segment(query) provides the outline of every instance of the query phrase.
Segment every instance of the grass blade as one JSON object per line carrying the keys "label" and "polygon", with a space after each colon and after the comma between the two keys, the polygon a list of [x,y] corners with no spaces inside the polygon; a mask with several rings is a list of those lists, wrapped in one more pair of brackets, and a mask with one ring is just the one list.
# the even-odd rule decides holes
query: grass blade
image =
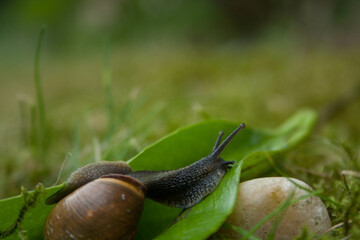
{"label": "grass blade", "polygon": [[40,52],[43,39],[46,28],[46,25],[44,25],[41,30],[39,36],[36,50],[34,68],[34,80],[36,91],[37,104],[39,117],[39,139],[41,150],[42,154],[46,148],[44,144],[48,141],[45,141],[47,133],[46,132],[47,128],[46,124],[45,107],[41,83],[40,74]]}

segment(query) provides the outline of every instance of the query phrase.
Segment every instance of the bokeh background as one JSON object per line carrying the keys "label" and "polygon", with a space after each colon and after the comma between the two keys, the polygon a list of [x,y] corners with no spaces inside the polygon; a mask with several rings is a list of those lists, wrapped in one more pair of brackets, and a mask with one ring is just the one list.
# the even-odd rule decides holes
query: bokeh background
{"label": "bokeh background", "polygon": [[[302,1],[266,0],[245,1],[239,0],[120,0],[81,0],[77,1],[63,0],[46,1],[2,0],[0,4],[0,197],[8,197],[19,193],[20,185],[32,190],[39,181],[49,186],[65,180],[71,171],[87,163],[102,160],[128,160],[146,146],[179,127],[211,118],[216,118],[245,123],[251,127],[274,128],[297,110],[303,108],[313,108],[319,112],[321,121],[312,141],[323,146],[325,141],[332,150],[312,154],[322,160],[337,159],[343,152],[337,143],[345,144],[358,151],[360,110],[359,94],[360,70],[360,2],[356,0],[306,0]],[[39,65],[42,94],[40,100],[34,79],[36,50],[40,32],[45,23],[46,27],[41,47]],[[299,151],[304,156],[309,147]]]}

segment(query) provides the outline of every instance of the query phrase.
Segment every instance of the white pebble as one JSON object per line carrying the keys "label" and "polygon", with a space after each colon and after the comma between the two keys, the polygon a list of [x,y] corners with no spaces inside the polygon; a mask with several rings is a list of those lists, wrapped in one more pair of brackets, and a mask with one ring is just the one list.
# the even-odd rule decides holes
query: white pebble
{"label": "white pebble", "polygon": [[[238,193],[237,202],[234,210],[227,220],[227,222],[233,225],[238,226],[246,230],[249,230],[265,217],[279,207],[285,200],[289,198],[295,189],[293,200],[310,193],[298,187],[288,179],[283,177],[269,177],[251,180],[240,184]],[[310,196],[290,206],[286,209],[281,221],[277,228],[274,240],[283,240],[292,239],[301,234],[303,227],[307,226],[311,233],[318,234],[323,232],[332,226],[330,220],[327,210],[319,197],[315,196]],[[272,227],[276,218],[280,213],[265,223],[256,231],[254,235],[261,239],[266,239],[267,235],[271,232]],[[312,189],[307,184],[299,180],[290,178],[296,183],[308,189]],[[240,239],[241,236],[236,237],[234,232],[231,239]]]}

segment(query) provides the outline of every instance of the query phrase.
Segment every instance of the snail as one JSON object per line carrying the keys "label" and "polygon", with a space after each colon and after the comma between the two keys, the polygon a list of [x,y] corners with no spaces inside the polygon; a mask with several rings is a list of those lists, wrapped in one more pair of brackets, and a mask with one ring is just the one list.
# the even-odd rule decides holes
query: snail
{"label": "snail", "polygon": [[[89,164],[71,174],[64,187],[46,200],[46,204],[53,204],[59,201],[47,218],[44,228],[45,239],[132,239],[135,234],[137,222],[142,212],[145,196],[168,206],[186,209],[192,207],[215,190],[228,169],[235,161],[226,161],[220,158],[220,154],[229,143],[246,124],[242,124],[220,144],[224,132],[220,132],[210,155],[186,167],[174,170],[156,171],[134,171],[124,162],[105,162]],[[119,230],[110,235],[106,235],[113,226],[119,226]],[[130,205],[126,205],[127,199],[138,199]],[[93,216],[97,216],[102,220],[97,222]],[[76,224],[76,228],[71,226]]]}

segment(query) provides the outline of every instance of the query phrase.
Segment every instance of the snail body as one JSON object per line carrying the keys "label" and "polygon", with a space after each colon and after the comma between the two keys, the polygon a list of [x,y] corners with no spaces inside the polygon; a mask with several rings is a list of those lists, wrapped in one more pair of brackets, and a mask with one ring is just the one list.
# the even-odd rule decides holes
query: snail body
{"label": "snail body", "polygon": [[[224,161],[219,155],[233,138],[246,125],[242,124],[220,144],[223,131],[219,134],[214,147],[210,155],[186,167],[175,170],[157,171],[141,171],[133,172],[125,162],[105,162],[86,165],[73,173],[66,182],[65,187],[47,199],[46,203],[51,204],[59,202],[50,214],[45,223],[44,234],[46,239],[72,239],[71,237],[76,235],[76,239],[89,239],[85,235],[92,239],[132,239],[135,233],[137,221],[140,217],[144,202],[137,204],[134,210],[126,205],[122,200],[124,193],[119,191],[107,191],[110,179],[112,183],[121,180],[121,186],[126,186],[132,191],[138,187],[143,195],[163,204],[173,207],[186,208],[192,207],[215,190],[233,161]],[[97,237],[93,235],[87,235],[87,232],[92,232],[105,226],[103,225],[122,229],[108,237],[101,234]],[[122,223],[130,221],[126,216],[129,211],[137,215],[123,229]],[[98,224],[91,216],[98,215],[106,222]],[[71,222],[66,219],[73,219],[75,227],[70,229]],[[54,232],[61,232],[57,235],[48,235]],[[78,206],[86,205],[80,208],[76,210]],[[91,198],[93,202],[89,203]],[[116,216],[112,215],[116,212]]]}
{"label": "snail body", "polygon": [[66,196],[68,195],[78,188],[88,183],[105,175],[112,174],[118,174],[127,175],[133,172],[131,168],[127,163],[122,161],[116,162],[102,162],[92,163],[80,168],[72,173],[65,184],[65,186],[53,195],[46,199],[46,204],[50,205],[56,203]]}
{"label": "snail body", "polygon": [[229,164],[233,164],[233,161],[226,161],[219,159],[213,163],[209,162],[213,159],[205,158],[187,167],[175,170],[163,171],[139,171],[128,174],[136,179],[137,179],[145,185],[148,190],[147,197],[163,204],[173,207],[188,208],[196,204],[216,189],[229,167]]}
{"label": "snail body", "polygon": [[211,154],[186,167],[174,170],[158,171],[140,171],[134,172],[126,162],[102,162],[89,164],[77,170],[71,174],[64,187],[46,200],[47,205],[55,203],[76,189],[104,175],[111,174],[117,174],[128,175],[140,181],[147,188],[147,197],[166,205],[173,207],[188,208],[196,204],[216,189],[227,170],[234,161],[224,161],[220,156],[221,153],[233,138],[241,129],[245,128],[245,124],[242,124],[220,144],[223,133],[221,130],[211,153]]}

